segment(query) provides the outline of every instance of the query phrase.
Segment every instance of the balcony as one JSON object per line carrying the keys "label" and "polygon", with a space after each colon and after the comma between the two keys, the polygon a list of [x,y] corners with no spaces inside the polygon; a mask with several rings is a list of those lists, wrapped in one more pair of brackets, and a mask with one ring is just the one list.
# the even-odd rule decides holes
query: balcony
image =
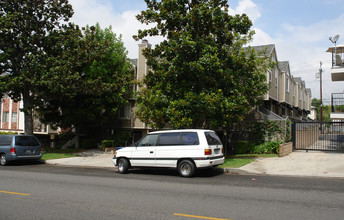
{"label": "balcony", "polygon": [[330,118],[333,120],[344,120],[344,93],[332,93],[331,98],[331,111]]}
{"label": "balcony", "polygon": [[332,81],[344,81],[344,45],[340,45],[335,47],[331,47],[325,52],[331,52],[332,54],[332,62],[331,75]]}

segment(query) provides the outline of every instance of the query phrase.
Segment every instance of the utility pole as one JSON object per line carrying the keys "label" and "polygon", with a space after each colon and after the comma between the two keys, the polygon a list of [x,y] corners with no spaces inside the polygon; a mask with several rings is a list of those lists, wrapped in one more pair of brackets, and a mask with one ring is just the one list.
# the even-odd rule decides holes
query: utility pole
{"label": "utility pole", "polygon": [[320,60],[320,67],[319,71],[320,77],[320,121],[322,124],[323,118],[322,120],[323,116],[323,111],[322,106],[323,108],[322,95],[322,70],[323,72],[322,67],[322,63]]}

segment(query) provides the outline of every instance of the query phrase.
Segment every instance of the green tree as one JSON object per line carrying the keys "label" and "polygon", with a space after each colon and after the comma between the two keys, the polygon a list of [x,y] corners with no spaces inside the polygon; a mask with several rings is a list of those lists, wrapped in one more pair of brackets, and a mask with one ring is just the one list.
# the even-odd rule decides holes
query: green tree
{"label": "green tree", "polygon": [[141,12],[136,18],[141,22],[147,24],[152,23],[154,27],[144,30],[139,30],[138,35],[133,37],[137,40],[142,39],[148,36],[162,36],[166,39],[153,49],[148,48],[143,51],[150,69],[144,80],[144,84],[137,98],[138,107],[137,114],[142,121],[153,127],[160,128],[167,126],[175,128],[183,128],[192,127],[196,128],[219,127],[225,126],[242,119],[259,101],[267,91],[266,78],[265,74],[270,64],[269,59],[258,53],[251,47],[243,48],[243,46],[251,40],[254,32],[250,30],[252,23],[246,15],[230,15],[228,11],[228,5],[226,0],[144,0],[147,4],[147,10]]}
{"label": "green tree", "polygon": [[[43,101],[37,110],[39,114],[41,121],[62,128],[74,127],[78,138],[79,132],[90,126],[98,126],[102,123],[110,123],[117,115],[118,109],[127,102],[132,90],[131,86],[134,74],[132,66],[129,60],[121,38],[116,36],[110,28],[102,29],[98,25],[90,27],[80,30],[72,25],[61,33],[56,34],[57,38],[52,37],[56,46],[51,50],[55,52],[54,59],[50,59],[50,68],[47,74],[47,78],[41,81],[42,89],[35,94]],[[76,147],[80,146],[77,141]]]}
{"label": "green tree", "polygon": [[[323,104],[322,109],[322,121],[325,122],[330,122],[331,120],[330,116],[331,112],[331,106],[324,106]],[[316,107],[317,113],[316,117],[319,122],[320,120],[321,105],[321,101],[319,99],[313,98],[311,104],[312,106]]]}
{"label": "green tree", "polygon": [[46,75],[47,61],[51,55],[46,51],[53,46],[49,40],[51,33],[61,28],[60,21],[66,22],[72,17],[73,13],[72,7],[67,0],[46,0],[42,1],[20,0],[13,0],[9,1],[0,1],[0,73],[3,77],[0,77],[1,93],[6,93],[15,101],[23,100],[23,110],[25,114],[25,134],[33,134],[33,109],[40,100],[36,98],[35,92],[40,84],[42,77]]}

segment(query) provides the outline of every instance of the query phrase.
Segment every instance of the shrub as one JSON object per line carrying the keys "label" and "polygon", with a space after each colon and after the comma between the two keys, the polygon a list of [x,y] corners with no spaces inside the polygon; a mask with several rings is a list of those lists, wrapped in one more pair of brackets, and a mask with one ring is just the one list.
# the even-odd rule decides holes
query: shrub
{"label": "shrub", "polygon": [[129,132],[123,131],[121,131],[117,133],[116,134],[113,140],[114,142],[115,147],[117,147],[126,146],[128,142],[131,138],[131,133]]}
{"label": "shrub", "polygon": [[264,121],[256,122],[249,123],[247,129],[252,132],[251,137],[251,141],[257,144],[259,144],[263,143],[267,141],[278,141],[283,139],[284,141],[284,131],[281,125],[281,122],[277,121],[268,120]]}
{"label": "shrub", "polygon": [[115,134],[112,139],[106,139],[102,141],[102,148],[104,151],[106,147],[119,147],[126,146],[128,142],[131,138],[131,134],[130,132],[122,131]]}
{"label": "shrub", "polygon": [[102,140],[101,145],[102,143],[102,150],[105,150],[106,147],[113,147],[114,143],[114,141],[112,140]]}
{"label": "shrub", "polygon": [[0,131],[0,135],[4,135],[13,134],[19,134],[16,132],[8,132]]}
{"label": "shrub", "polygon": [[249,141],[237,141],[236,144],[236,153],[239,154],[245,154],[250,152],[250,147],[251,145]]}
{"label": "shrub", "polygon": [[290,119],[287,119],[286,124],[286,129],[285,142],[290,142],[291,140],[291,123]]}

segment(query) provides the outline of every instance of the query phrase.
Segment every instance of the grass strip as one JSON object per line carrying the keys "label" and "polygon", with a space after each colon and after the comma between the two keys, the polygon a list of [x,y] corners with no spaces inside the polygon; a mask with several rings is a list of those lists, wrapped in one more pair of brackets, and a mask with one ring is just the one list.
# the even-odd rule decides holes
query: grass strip
{"label": "grass strip", "polygon": [[278,157],[278,154],[239,154],[235,155],[231,155],[226,157],[225,161],[226,162],[218,167],[222,168],[239,168],[252,162],[256,159],[259,158],[263,158]]}
{"label": "grass strip", "polygon": [[75,157],[78,155],[63,153],[43,153],[42,160],[60,159],[63,158]]}

